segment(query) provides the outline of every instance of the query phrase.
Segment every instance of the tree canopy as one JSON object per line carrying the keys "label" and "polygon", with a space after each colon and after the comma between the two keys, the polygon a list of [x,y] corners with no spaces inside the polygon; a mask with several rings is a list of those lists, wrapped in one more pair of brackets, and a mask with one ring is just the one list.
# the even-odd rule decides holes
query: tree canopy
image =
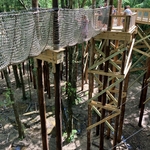
{"label": "tree canopy", "polygon": [[[11,11],[24,10],[31,9],[32,7],[32,0],[1,0],[0,3],[0,12],[7,11]],[[83,7],[88,8],[92,6],[92,1],[94,0],[59,0],[59,7],[66,8],[81,8]],[[133,9],[133,7],[146,8],[150,8],[150,0],[122,0],[122,4],[124,8],[125,5],[130,5]],[[39,6],[42,8],[52,8],[52,0],[38,0]],[[95,7],[103,6],[104,0],[95,0]],[[117,7],[118,0],[114,0],[114,6]]]}

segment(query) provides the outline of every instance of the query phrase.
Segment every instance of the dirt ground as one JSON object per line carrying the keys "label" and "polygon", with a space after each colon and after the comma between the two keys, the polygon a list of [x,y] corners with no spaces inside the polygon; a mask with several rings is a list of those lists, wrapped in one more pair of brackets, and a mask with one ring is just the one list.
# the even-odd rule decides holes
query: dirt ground
{"label": "dirt ground", "polygon": [[[10,75],[18,108],[20,115],[21,120],[24,125],[24,128],[26,137],[23,139],[17,139],[18,134],[12,107],[4,105],[0,107],[0,150],[42,150],[41,136],[40,125],[40,120],[38,110],[38,101],[36,91],[33,87],[33,83],[30,83],[30,86],[27,84],[28,80],[28,76],[27,71],[24,76],[24,80],[26,84],[26,91],[28,99],[24,101],[22,101],[21,89],[15,89],[15,83],[12,71]],[[129,88],[127,96],[126,108],[124,124],[123,129],[122,142],[118,144],[117,149],[122,150],[150,150],[150,121],[149,117],[150,109],[150,102],[146,103],[142,125],[142,128],[138,127],[139,113],[140,111],[138,107],[141,91],[141,85],[142,79],[138,82],[137,82]],[[86,101],[88,98],[88,84],[83,85],[85,90],[81,91],[80,80],[78,80],[78,93],[77,93],[81,100],[77,105],[74,105],[73,110],[74,116],[73,114],[74,127],[78,132],[74,137],[72,142],[68,144],[65,142],[65,138],[63,136],[63,150],[86,150],[86,138],[87,116],[87,106]],[[50,150],[56,150],[55,133],[54,100],[53,96],[49,100],[45,92],[46,107],[47,113],[47,125],[48,137],[50,148]],[[7,104],[7,88],[5,82],[5,80],[0,78],[0,102],[3,102],[3,104]],[[99,141],[99,137],[95,137],[95,130],[92,130],[92,143],[91,150],[98,150]],[[104,146],[107,150],[111,150],[112,146],[112,138],[108,139],[110,140],[105,139]],[[53,74],[51,74],[51,96],[54,92],[53,78]],[[129,87],[132,83],[136,77],[135,75],[130,75]],[[65,99],[65,95],[62,94],[62,98]],[[64,85],[64,81],[62,81],[62,88]],[[32,89],[30,94],[29,90],[30,88]],[[111,133],[111,137],[113,137],[113,133]],[[93,123],[95,119],[93,116]],[[31,100],[29,99],[31,94]],[[97,90],[95,88],[95,93]],[[150,92],[147,93],[150,95]]]}

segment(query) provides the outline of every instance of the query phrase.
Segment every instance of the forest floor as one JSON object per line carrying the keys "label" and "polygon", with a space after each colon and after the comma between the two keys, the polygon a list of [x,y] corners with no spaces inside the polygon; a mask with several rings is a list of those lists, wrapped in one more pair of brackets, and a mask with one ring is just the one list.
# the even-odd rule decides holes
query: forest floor
{"label": "forest floor", "polygon": [[[0,141],[0,150],[42,150],[40,118],[39,116],[38,107],[37,91],[33,87],[33,83],[28,84],[28,77],[27,72],[24,76],[24,79],[26,87],[26,91],[28,99],[23,101],[22,98],[21,89],[15,89],[15,82],[12,71],[10,76],[18,109],[22,123],[24,124],[24,129],[26,137],[23,139],[18,139],[18,134],[12,107],[6,106],[7,102],[7,89],[6,84],[4,79],[0,79]],[[139,114],[140,110],[138,107],[140,98],[141,91],[141,87],[142,78],[141,81],[136,83],[128,90],[126,106],[125,116],[123,130],[122,139],[122,143],[118,144],[117,149],[122,150],[150,150],[150,120],[149,116],[150,112],[150,102],[146,102],[142,126],[142,128],[138,127]],[[88,118],[88,109],[86,101],[88,100],[88,84],[84,84],[84,89],[85,90],[81,91],[81,83],[79,78],[78,83],[78,90],[77,94],[80,98],[79,103],[73,106],[73,114],[74,128],[78,131],[76,135],[72,138],[72,142],[69,143],[65,142],[65,138],[63,135],[63,150],[86,150],[87,141],[86,138],[86,130]],[[51,99],[47,99],[47,94],[45,93],[46,106],[47,116],[47,127],[50,150],[56,150],[55,120],[54,111],[54,93],[53,74],[51,74]],[[98,150],[99,141],[99,137],[95,136],[95,130],[92,130],[92,143],[91,150]],[[112,141],[113,133],[111,133],[111,137],[108,141],[105,137],[104,142],[104,146],[106,150],[112,149]],[[129,87],[135,79],[135,75],[130,75]],[[62,98],[65,102],[65,96],[63,93]],[[63,81],[62,80],[62,88],[66,82]],[[1,103],[5,104],[2,108]],[[97,89],[95,88],[94,92],[97,92]],[[150,96],[150,92],[148,92],[149,97]],[[93,123],[95,119],[93,116]],[[29,99],[31,94],[31,100]]]}

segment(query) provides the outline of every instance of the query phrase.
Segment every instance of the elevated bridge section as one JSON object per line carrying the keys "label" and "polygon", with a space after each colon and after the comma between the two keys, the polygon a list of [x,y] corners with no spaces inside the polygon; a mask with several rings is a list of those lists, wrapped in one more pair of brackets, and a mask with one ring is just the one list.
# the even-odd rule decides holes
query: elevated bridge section
{"label": "elevated bridge section", "polygon": [[[54,50],[54,45],[55,41],[54,40],[55,34],[56,30],[59,30],[59,35],[58,37],[59,43],[58,47],[62,48],[68,46],[72,46],[78,43],[82,43],[83,41],[87,41],[93,37],[106,29],[107,28],[101,27],[97,28],[94,21],[95,15],[99,10],[104,14],[103,21],[106,17],[108,18],[109,13],[105,13],[105,11],[109,11],[109,9],[104,8],[102,9],[87,9],[89,10],[81,9],[72,10],[68,9],[60,9],[58,12],[58,16],[53,9],[33,11],[20,12],[0,13],[0,70],[1,70],[11,64],[19,63],[24,61],[29,57],[37,56],[43,51],[47,49]],[[58,28],[54,27],[53,21],[55,16],[59,17],[54,20],[58,21]],[[107,24],[107,22],[104,23]]]}
{"label": "elevated bridge section", "polygon": [[137,13],[136,19],[136,23],[137,23],[143,24],[150,25],[150,8],[132,8],[132,11]]}
{"label": "elevated bridge section", "polygon": [[[33,11],[19,12],[1,13],[0,16],[0,70],[1,70],[9,65],[22,62],[29,57],[37,56],[43,51],[47,49],[53,50],[54,45],[54,41],[53,36],[55,36],[55,32],[53,29],[53,20],[56,12],[51,9],[46,10],[41,10],[34,12]],[[81,9],[72,10],[66,9],[61,9],[58,11],[59,35],[59,47],[63,48],[63,47],[75,45],[77,43],[82,43],[83,41],[87,41],[93,37],[95,37],[96,40],[102,37],[106,39],[121,40],[127,39],[132,41],[132,34],[135,30],[136,26],[135,25],[135,21],[138,23],[149,24],[150,9],[133,9],[133,11],[137,12],[137,17],[135,13],[130,17],[126,16],[112,16],[112,25],[110,31],[104,33],[104,31],[107,31],[107,27],[109,14],[109,8],[100,8],[98,9],[87,9],[89,10]],[[125,18],[126,26],[117,25],[117,20],[118,18],[122,19]],[[85,15],[88,22],[82,20]]]}

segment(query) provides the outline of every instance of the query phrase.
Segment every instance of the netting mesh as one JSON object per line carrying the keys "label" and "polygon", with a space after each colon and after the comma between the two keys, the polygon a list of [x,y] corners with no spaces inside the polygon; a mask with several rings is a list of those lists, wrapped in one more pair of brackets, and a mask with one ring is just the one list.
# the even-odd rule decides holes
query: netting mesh
{"label": "netting mesh", "polygon": [[[37,56],[43,51],[44,51],[46,47],[53,49],[54,45],[53,37],[53,33],[55,33],[53,25],[53,19],[56,12],[51,9],[46,10],[40,10],[35,12],[31,11],[23,12],[19,12],[1,13],[0,16],[0,71],[6,67],[11,64],[21,63],[29,57]],[[58,13],[59,35],[59,47],[71,46],[88,40],[92,37],[98,34],[103,30],[107,29],[103,26],[108,23],[105,21],[109,14],[107,8],[102,8],[100,9],[89,9],[87,10],[83,9],[73,10],[67,9],[59,10]],[[102,14],[101,20],[99,21],[100,14]]]}

